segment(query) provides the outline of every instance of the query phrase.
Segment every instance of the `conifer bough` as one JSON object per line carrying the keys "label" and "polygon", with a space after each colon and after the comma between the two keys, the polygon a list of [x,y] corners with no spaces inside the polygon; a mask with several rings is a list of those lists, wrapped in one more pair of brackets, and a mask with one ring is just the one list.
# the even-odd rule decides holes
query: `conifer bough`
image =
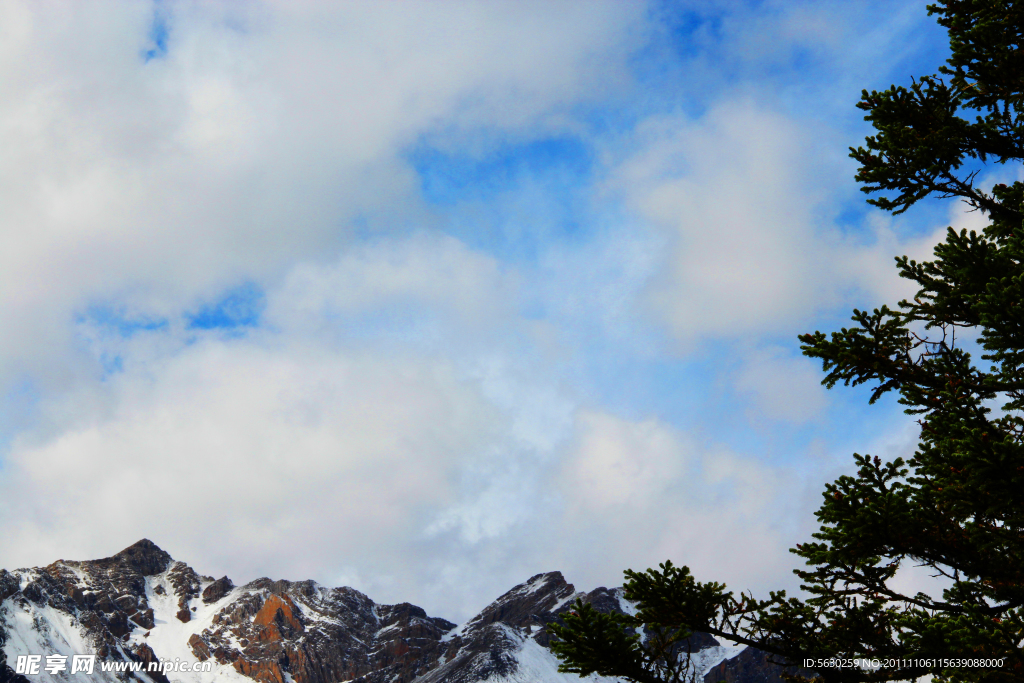
{"label": "conifer bough", "polygon": [[[856,177],[873,205],[900,214],[925,197],[958,198],[988,219],[981,233],[949,230],[929,262],[896,258],[899,275],[918,284],[915,299],[869,312],[854,310],[854,326],[827,335],[819,332],[799,336],[805,355],[822,360],[826,386],[868,384],[872,403],[891,390],[922,427],[916,452],[907,462],[855,454],[856,473],[826,486],[813,540],[790,550],[806,561],[806,569],[796,570],[808,597],[800,600],[775,591],[766,599],[729,592],[723,584],[698,582],[687,569],[667,563],[644,572],[626,571],[626,595],[639,606],[636,616],[599,614],[582,603],[555,630],[562,671],[603,674],[648,683],[686,681],[685,636],[696,630],[766,651],[775,662],[804,667],[787,675],[840,683],[914,679],[927,673],[948,681],[1024,682],[1024,267],[1024,185],[1019,181],[1024,148],[1024,3],[1011,0],[946,0],[927,7],[948,32],[951,55],[939,72],[881,92],[863,92],[859,105],[876,132],[850,154],[861,165]],[[901,566],[924,566],[951,585],[940,596],[900,593],[890,581]],[[890,663],[875,669],[834,665],[856,659]],[[974,337],[982,350],[977,360],[963,348],[962,339]],[[984,188],[981,177],[1006,179]]]}

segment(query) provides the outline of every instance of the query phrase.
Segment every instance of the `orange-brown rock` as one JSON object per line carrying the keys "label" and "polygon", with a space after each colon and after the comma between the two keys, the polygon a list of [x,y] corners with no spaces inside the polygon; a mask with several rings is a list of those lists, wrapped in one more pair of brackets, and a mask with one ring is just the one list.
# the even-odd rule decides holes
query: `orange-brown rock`
{"label": "orange-brown rock", "polygon": [[[148,644],[141,644],[133,651],[138,660],[144,664],[143,668],[147,673],[150,678],[158,683],[170,683],[165,674],[157,668],[159,665],[159,660],[155,653]],[[149,668],[152,664],[153,669]]]}
{"label": "orange-brown rock", "polygon": [[205,661],[209,659],[211,655],[209,648],[205,641],[198,634],[194,634],[188,639],[188,644],[194,655],[201,661]]}
{"label": "orange-brown rock", "polygon": [[281,596],[271,594],[254,618],[254,623],[260,626],[267,627],[275,626],[283,630],[292,630],[300,633],[304,628],[296,615],[297,609],[293,600],[287,595]]}
{"label": "orange-brown rock", "polygon": [[250,661],[244,658],[240,658],[233,663],[233,667],[240,673],[262,683],[284,683],[285,678],[279,664],[274,661]]}

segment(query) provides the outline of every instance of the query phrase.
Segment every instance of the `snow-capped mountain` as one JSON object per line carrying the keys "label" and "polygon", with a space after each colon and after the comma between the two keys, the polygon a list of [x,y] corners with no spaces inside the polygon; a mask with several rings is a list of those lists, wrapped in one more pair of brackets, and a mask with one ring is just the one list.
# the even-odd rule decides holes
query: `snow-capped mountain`
{"label": "snow-capped mountain", "polygon": [[[577,592],[558,572],[539,574],[507,592],[462,626],[429,615],[412,604],[380,605],[353,588],[325,588],[311,581],[291,582],[262,578],[237,587],[228,579],[200,575],[145,539],[110,558],[90,561],[57,561],[47,567],[0,572],[0,648],[7,663],[0,661],[0,683],[59,680],[105,682],[138,680],[148,683],[202,683],[221,681],[273,683],[567,683],[580,680],[577,676],[558,673],[547,627],[579,597],[603,612],[630,610],[621,589],[599,588],[588,593]],[[780,680],[776,671],[747,652],[738,658],[738,648],[724,647],[707,634],[696,634],[693,641],[699,674],[731,683],[770,683]],[[95,655],[93,672],[71,671],[75,655]],[[30,655],[41,655],[35,674],[28,668]]]}

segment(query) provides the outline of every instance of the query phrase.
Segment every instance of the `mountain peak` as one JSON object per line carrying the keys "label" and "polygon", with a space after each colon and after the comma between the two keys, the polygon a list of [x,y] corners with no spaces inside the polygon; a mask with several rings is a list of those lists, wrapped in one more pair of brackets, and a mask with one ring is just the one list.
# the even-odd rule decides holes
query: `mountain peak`
{"label": "mountain peak", "polygon": [[166,570],[168,565],[173,559],[170,555],[148,539],[144,538],[114,555],[110,557],[94,561],[99,565],[126,565],[135,569],[143,576],[148,576],[158,574]]}
{"label": "mountain peak", "polygon": [[[126,666],[169,662],[174,655],[176,681],[195,683],[216,679],[265,683],[292,680],[314,683],[494,683],[516,681],[559,683],[575,680],[558,672],[559,661],[549,649],[553,637],[549,631],[577,597],[600,612],[622,613],[626,607],[619,587],[578,593],[559,571],[537,574],[501,596],[460,627],[409,603],[379,604],[352,588],[324,588],[312,582],[259,579],[237,588],[229,579],[200,576],[184,562],[178,562],[149,539],[143,539],[110,557],[93,561],[56,562],[44,568],[0,572],[0,683],[28,683],[15,669],[32,654],[94,654],[102,662]],[[749,657],[737,663],[732,660],[719,670],[729,683],[785,683],[764,662]],[[701,656],[695,662],[695,679],[704,682],[703,674],[730,654],[708,635],[699,633],[690,640]],[[89,683],[91,676],[82,672],[68,680]],[[159,683],[170,680],[161,673],[148,677]],[[613,683],[613,679],[597,677],[593,683]],[[120,678],[102,677],[110,683]]]}

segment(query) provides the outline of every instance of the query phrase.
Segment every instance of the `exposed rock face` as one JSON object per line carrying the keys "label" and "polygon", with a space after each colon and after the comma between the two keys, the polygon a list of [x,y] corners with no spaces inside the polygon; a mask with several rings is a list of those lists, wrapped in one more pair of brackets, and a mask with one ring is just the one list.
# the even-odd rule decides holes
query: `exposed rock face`
{"label": "exposed rock face", "polygon": [[[0,683],[30,683],[26,677],[14,673],[14,669],[9,666],[4,662],[0,667]],[[4,642],[0,641],[0,646],[1,648]]]}
{"label": "exposed rock face", "polygon": [[746,648],[735,657],[722,662],[710,670],[705,677],[705,683],[719,683],[723,681],[727,683],[786,683],[782,673],[797,674],[809,677],[816,676],[811,672],[794,667],[783,667],[777,664],[773,663],[771,655],[755,648]]}
{"label": "exposed rock face", "polygon": [[515,654],[525,638],[541,639],[545,646],[551,641],[545,627],[558,619],[559,610],[566,610],[575,597],[581,597],[559,572],[537,575],[503,595],[446,639],[444,663],[419,679],[416,683],[459,683],[486,680],[491,677],[507,677],[517,672],[518,664]]}
{"label": "exposed rock face", "polygon": [[230,579],[225,576],[212,583],[203,590],[202,597],[203,602],[207,604],[218,601],[228,593],[234,586]]}
{"label": "exposed rock face", "polygon": [[[0,606],[10,597],[16,594],[20,588],[19,578],[5,570],[0,569]],[[0,683],[28,683],[28,680],[23,676],[15,674],[13,668],[8,666],[7,662],[0,658]],[[0,653],[2,653],[6,644],[8,636],[4,628],[0,628]]]}
{"label": "exposed rock face", "polygon": [[167,574],[170,593],[161,583],[154,588],[155,593],[159,595],[172,595],[176,597],[178,609],[175,616],[179,621],[186,623],[191,620],[191,611],[188,603],[199,595],[200,585],[200,577],[192,569],[182,562],[175,562]]}
{"label": "exposed rock face", "polygon": [[293,582],[259,579],[235,591],[213,615],[209,626],[194,634],[188,642],[193,654],[201,661],[212,659],[262,683],[283,683],[286,673],[299,683],[322,683],[353,680],[406,683],[435,665],[442,651],[439,640],[455,625],[442,619],[428,617],[422,609],[406,603],[395,605],[376,605],[366,595],[349,588],[325,589],[311,582]]}
{"label": "exposed rock face", "polygon": [[[88,564],[98,569],[129,569],[139,576],[147,576],[163,572],[172,560],[171,556],[147,539],[143,539],[112,557],[88,562]],[[70,564],[83,564],[81,563],[66,563]]]}
{"label": "exposed rock face", "polygon": [[[145,644],[141,644],[134,649],[134,653],[137,657],[139,661],[143,662],[147,666],[152,663],[159,662],[157,655],[149,645]],[[156,683],[169,683],[168,679],[164,673],[158,670],[153,671],[149,671],[148,676],[153,679]]]}
{"label": "exposed rock face", "polygon": [[[557,674],[557,662],[548,649],[551,639],[547,626],[559,620],[578,597],[603,613],[628,609],[620,589],[599,588],[589,593],[577,592],[558,571],[539,575],[507,592],[460,628],[411,604],[379,605],[352,588],[324,588],[312,582],[273,581],[264,577],[238,588],[226,577],[202,576],[145,539],[108,559],[81,562],[59,561],[47,567],[0,573],[0,683],[26,683],[30,679],[13,672],[17,654],[96,654],[99,662],[139,662],[144,669],[151,663],[175,660],[210,663],[214,677],[178,671],[141,674],[104,672],[69,678],[89,682],[142,680],[151,683],[222,681],[273,683],[474,683],[478,681],[529,681],[541,683],[574,679]],[[776,678],[748,678],[766,670],[745,661],[719,667],[707,678],[708,683],[782,683]],[[712,656],[704,670],[722,658],[714,659],[717,641],[703,633],[690,640],[690,647]],[[30,680],[51,680],[46,673]]]}
{"label": "exposed rock face", "polygon": [[0,594],[5,596],[4,604],[24,611],[35,612],[47,607],[68,616],[72,623],[84,627],[88,634],[86,641],[101,658],[137,661],[137,657],[124,644],[133,630],[154,628],[154,612],[147,601],[145,577],[165,571],[171,560],[169,555],[147,540],[142,540],[112,557],[88,562],[58,561],[46,567],[4,574]]}

